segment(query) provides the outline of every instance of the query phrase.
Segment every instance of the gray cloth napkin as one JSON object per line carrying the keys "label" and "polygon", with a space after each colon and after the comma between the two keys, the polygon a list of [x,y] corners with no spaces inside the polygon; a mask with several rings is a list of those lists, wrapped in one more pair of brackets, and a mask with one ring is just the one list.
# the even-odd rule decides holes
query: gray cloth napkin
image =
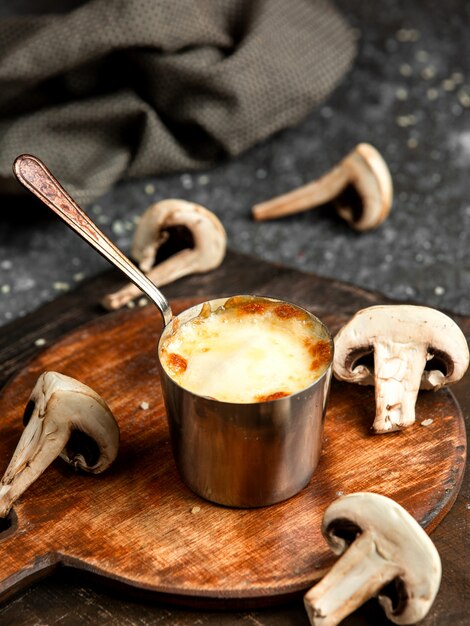
{"label": "gray cloth napkin", "polygon": [[18,154],[28,152],[40,157],[78,201],[86,203],[99,196],[119,179],[206,167],[241,152],[280,129],[294,125],[330,93],[351,65],[355,52],[355,35],[327,0],[91,0],[70,13],[6,18],[0,21],[0,181],[4,189],[12,180],[11,165]]}

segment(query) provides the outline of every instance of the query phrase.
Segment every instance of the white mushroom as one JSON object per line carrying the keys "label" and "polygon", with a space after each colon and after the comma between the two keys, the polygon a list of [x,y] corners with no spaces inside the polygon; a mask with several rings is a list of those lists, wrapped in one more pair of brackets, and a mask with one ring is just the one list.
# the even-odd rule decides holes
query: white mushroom
{"label": "white mushroom", "polygon": [[96,474],[105,470],[116,459],[119,443],[119,428],[110,409],[102,398],[89,387],[70,377],[54,372],[49,371],[43,373],[38,379],[27,404],[23,419],[25,427],[12,458],[0,483],[0,517],[5,517],[13,504],[58,456],[77,468]]}
{"label": "white mushroom", "polygon": [[437,389],[461,379],[469,365],[469,352],[466,338],[455,322],[442,312],[428,307],[408,305],[385,305],[370,307],[359,311],[335,336],[334,374],[338,379],[349,382],[375,385],[376,416],[372,428],[374,432],[380,433],[397,430],[410,425],[415,421],[415,406],[419,389]]}
{"label": "white mushroom", "polygon": [[[212,212],[200,205],[177,199],[168,199],[157,203],[149,207],[140,218],[134,236],[130,255],[138,262],[139,266],[158,287],[190,274],[206,272],[219,266],[225,257],[227,237],[225,230],[220,221]],[[176,227],[185,227],[191,235],[193,247],[182,249],[154,267],[158,250],[169,239],[169,230]],[[132,283],[119,290],[106,296],[103,300],[103,305],[108,309],[117,309],[141,294],[140,290]]]}
{"label": "white mushroom", "polygon": [[341,556],[324,578],[305,595],[304,603],[312,626],[334,626],[364,603],[368,599],[377,595],[389,620],[397,624],[413,624],[424,617],[431,607],[439,588],[441,577],[441,564],[438,552],[431,540],[415,519],[402,507],[387,497],[372,493],[354,493],[342,497],[333,502],[325,512],[322,524],[322,532],[333,551]]}
{"label": "white mushroom", "polygon": [[334,202],[339,215],[357,230],[362,231],[375,228],[385,220],[390,210],[393,199],[392,179],[388,167],[379,152],[372,145],[363,143],[358,145],[337,165],[319,179],[283,195],[255,205],[252,209],[253,218],[259,221],[271,219],[311,209],[330,202]]}

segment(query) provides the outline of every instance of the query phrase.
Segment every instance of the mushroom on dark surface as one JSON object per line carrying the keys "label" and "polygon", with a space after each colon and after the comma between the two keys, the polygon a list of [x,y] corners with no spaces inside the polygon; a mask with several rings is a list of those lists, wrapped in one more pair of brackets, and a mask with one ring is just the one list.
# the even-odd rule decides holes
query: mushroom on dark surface
{"label": "mushroom on dark surface", "polygon": [[119,428],[110,409],[102,398],[89,387],[72,378],[56,372],[47,371],[43,373],[38,379],[26,407],[24,418],[25,427],[12,458],[0,483],[0,518],[8,515],[12,505],[58,456],[78,469],[97,474],[107,469],[117,456],[119,444]]}
{"label": "mushroom on dark surface", "polygon": [[[437,389],[461,379],[468,367],[469,361],[468,345],[464,335],[456,323],[444,313],[428,307],[408,305],[382,305],[359,310],[348,323],[340,329],[335,338],[334,375],[341,380],[365,385],[370,384],[375,385],[376,416],[372,428],[374,432],[379,433],[397,430],[413,424],[415,420],[415,406],[419,389]],[[373,354],[373,364],[366,359]]]}
{"label": "mushroom on dark surface", "polygon": [[375,228],[385,220],[389,213],[393,199],[393,189],[391,176],[388,167],[379,152],[372,145],[363,143],[359,145],[337,165],[319,179],[283,195],[255,205],[252,209],[254,219],[259,221],[271,219],[311,209],[333,201],[339,215],[358,231],[362,231]]}
{"label": "mushroom on dark surface", "polygon": [[[158,286],[164,285],[190,274],[206,272],[219,266],[225,257],[227,237],[225,230],[216,215],[200,205],[179,199],[167,199],[159,202],[149,207],[139,220],[134,236],[131,251],[131,255],[138,263],[141,270]],[[169,239],[169,230],[179,227],[188,230],[192,240],[192,247],[186,247],[153,267],[159,248]],[[102,301],[106,309],[118,309],[142,293],[134,284],[130,284],[115,292],[107,295]]]}
{"label": "mushroom on dark surface", "polygon": [[304,595],[304,602],[312,626],[334,626],[370,598],[376,595],[388,618],[396,624],[413,624],[424,617],[431,607],[439,588],[441,577],[441,561],[434,544],[419,524],[405,509],[389,498],[375,493],[353,493],[337,499],[325,511],[322,524],[323,535],[334,552],[341,556],[324,578]]}

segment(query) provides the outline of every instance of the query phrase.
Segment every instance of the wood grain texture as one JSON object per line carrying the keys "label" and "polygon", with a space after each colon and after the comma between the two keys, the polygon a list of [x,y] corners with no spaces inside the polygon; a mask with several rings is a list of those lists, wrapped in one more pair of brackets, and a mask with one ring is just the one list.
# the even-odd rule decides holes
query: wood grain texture
{"label": "wood grain texture", "polygon": [[[0,624],[22,624],[28,626],[51,624],[99,623],[105,625],[133,624],[141,626],[159,623],[182,626],[195,624],[225,626],[252,624],[259,626],[308,626],[308,620],[300,598],[276,608],[244,611],[233,609],[223,612],[211,610],[204,611],[181,608],[160,602],[161,596],[126,587],[125,592],[118,594],[104,586],[105,579],[89,578],[88,572],[61,567],[37,584],[16,595],[0,607]],[[350,316],[362,307],[392,302],[385,297],[339,282],[229,252],[221,268],[205,275],[188,277],[164,288],[168,298],[191,298],[208,294],[214,296],[245,292],[287,298],[309,309],[329,323]],[[111,270],[81,284],[78,288],[3,328],[0,334],[0,385],[4,385],[12,375],[22,369],[31,358],[35,359],[42,349],[34,344],[36,338],[44,338],[49,346],[68,332],[93,319],[105,319],[106,314],[97,303],[104,294],[123,285],[125,281],[116,271]],[[467,564],[470,551],[470,475],[467,470],[456,503],[431,534],[443,562],[443,576],[439,593],[430,613],[421,623],[425,626],[467,626],[470,612],[470,569]],[[345,626],[374,626],[390,624],[377,603],[373,599],[344,621]],[[467,426],[470,413],[470,375],[452,387],[462,409]],[[470,339],[470,318],[452,315]],[[14,446],[19,429],[8,444]],[[61,466],[57,463],[50,471],[58,471]]]}
{"label": "wood grain texture", "polygon": [[[455,498],[462,478],[465,458],[465,434],[461,412],[449,391],[420,394],[416,424],[403,432],[376,437],[368,432],[374,416],[374,390],[345,383],[334,383],[327,412],[322,459],[309,486],[295,497],[279,505],[253,510],[232,509],[211,504],[194,495],[180,481],[172,459],[156,361],[156,344],[161,328],[158,312],[150,306],[105,317],[76,330],[43,352],[13,378],[0,395],[0,459],[10,458],[22,429],[21,414],[36,379],[45,370],[58,371],[83,381],[103,396],[119,421],[121,432],[120,454],[112,469],[98,477],[76,474],[58,461],[30,488],[15,507],[16,523],[0,544],[2,555],[0,598],[63,563],[128,585],[169,595],[174,599],[190,597],[204,607],[204,598],[224,600],[257,599],[260,604],[308,589],[334,561],[320,533],[323,510],[338,494],[369,490],[392,497],[405,507],[430,532],[447,512]],[[172,302],[176,313],[196,303],[193,299]],[[330,326],[337,328],[346,320],[330,314]],[[434,421],[426,428],[419,423],[430,416]],[[141,409],[141,402],[149,403],[149,410]]]}

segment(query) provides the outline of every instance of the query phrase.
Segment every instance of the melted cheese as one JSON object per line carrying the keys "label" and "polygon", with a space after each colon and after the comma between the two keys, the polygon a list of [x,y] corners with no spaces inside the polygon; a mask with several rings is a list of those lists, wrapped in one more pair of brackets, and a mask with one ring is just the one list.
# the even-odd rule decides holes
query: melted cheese
{"label": "melted cheese", "polygon": [[322,326],[297,307],[262,298],[236,297],[227,301],[224,306],[210,312],[203,310],[202,314],[178,327],[163,341],[160,351],[162,364],[169,376],[184,388],[199,395],[227,402],[246,403],[277,399],[292,394],[309,386],[324,373],[331,360],[331,344]]}

